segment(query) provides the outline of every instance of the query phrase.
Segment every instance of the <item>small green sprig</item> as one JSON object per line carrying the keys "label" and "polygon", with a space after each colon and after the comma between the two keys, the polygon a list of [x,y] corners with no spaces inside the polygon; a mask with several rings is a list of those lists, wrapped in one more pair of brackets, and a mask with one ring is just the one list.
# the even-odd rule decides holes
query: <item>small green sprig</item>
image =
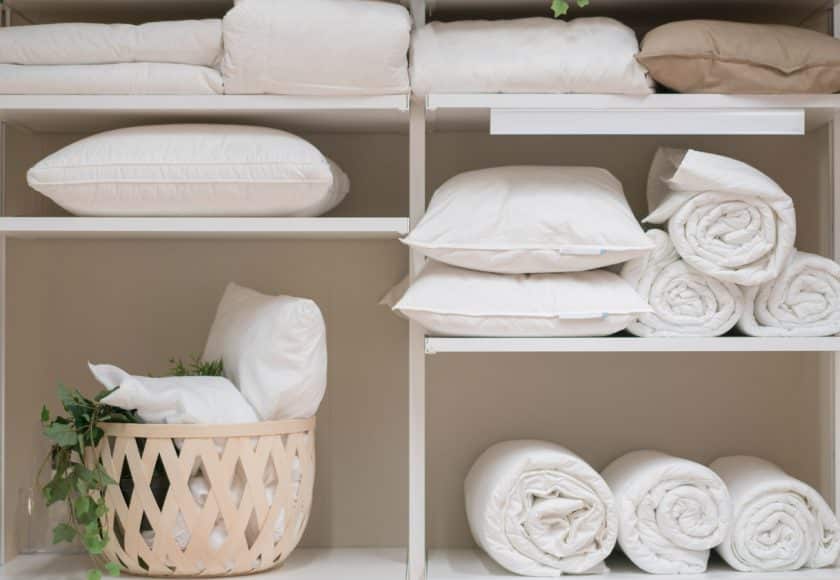
{"label": "small green sprig", "polygon": [[224,376],[223,360],[209,361],[205,361],[197,356],[192,356],[189,362],[185,364],[181,359],[170,358],[171,370],[171,376]]}
{"label": "small green sprig", "polygon": [[[551,5],[551,10],[553,11],[555,19],[567,14],[570,7],[568,1],[564,0],[552,0]],[[576,0],[577,5],[582,8],[589,5],[590,0]]]}

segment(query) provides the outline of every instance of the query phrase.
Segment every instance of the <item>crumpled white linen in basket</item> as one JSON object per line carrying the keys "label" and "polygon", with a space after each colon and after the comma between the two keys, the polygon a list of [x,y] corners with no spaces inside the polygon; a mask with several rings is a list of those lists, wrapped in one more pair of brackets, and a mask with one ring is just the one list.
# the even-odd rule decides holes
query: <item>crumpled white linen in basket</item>
{"label": "crumpled white linen in basket", "polygon": [[730,566],[739,571],[791,571],[804,567],[815,568],[832,566],[840,554],[840,527],[837,518],[823,498],[810,486],[792,477],[771,462],[759,458],[746,456],[734,456],[717,459],[710,466],[727,484],[734,506],[734,521],[725,540],[716,550]]}
{"label": "crumpled white linen in basket", "polygon": [[412,90],[419,95],[434,93],[579,93],[647,94],[652,93],[652,85],[645,68],[634,59],[639,50],[638,40],[632,29],[613,19],[600,17],[582,18],[567,21],[539,17],[510,20],[480,21],[433,22],[413,32],[411,51],[411,72]]}
{"label": "crumpled white linen in basket", "polygon": [[691,461],[648,449],[628,453],[612,462],[602,471],[602,475],[615,496],[619,525],[618,542],[623,552],[641,569],[651,574],[696,574],[706,571],[710,551],[724,540],[732,519],[732,503],[725,485],[718,475],[707,467]]}
{"label": "crumpled white linen in basket", "polygon": [[465,482],[466,508],[470,528],[475,541],[500,565],[515,573],[528,576],[556,577],[568,573],[599,573],[608,570],[603,562],[615,545],[617,532],[617,517],[612,493],[598,473],[573,452],[553,443],[531,440],[517,440],[495,444],[485,451],[470,469]]}
{"label": "crumpled white linen in basket", "polygon": [[748,286],[758,285],[777,276],[793,250],[796,233],[796,217],[792,200],[771,178],[745,163],[726,157],[697,151],[660,148],[656,155],[649,174],[647,196],[651,214],[642,221],[654,224],[668,224],[667,228],[678,253],[691,266],[722,281]]}
{"label": "crumpled white linen in basket", "polygon": [[620,275],[653,307],[653,312],[640,314],[626,329],[633,334],[641,337],[706,336],[710,337],[723,335],[735,326],[744,311],[744,294],[737,285],[718,280],[691,267],[678,255],[668,234],[662,230],[652,229],[645,233],[656,246],[650,254],[625,262]]}
{"label": "crumpled white linen in basket", "polygon": [[747,335],[765,337],[814,337],[835,335],[840,332],[840,266],[833,260],[805,252],[795,251],[777,278],[761,285],[745,289],[746,306],[738,325],[740,330]]}

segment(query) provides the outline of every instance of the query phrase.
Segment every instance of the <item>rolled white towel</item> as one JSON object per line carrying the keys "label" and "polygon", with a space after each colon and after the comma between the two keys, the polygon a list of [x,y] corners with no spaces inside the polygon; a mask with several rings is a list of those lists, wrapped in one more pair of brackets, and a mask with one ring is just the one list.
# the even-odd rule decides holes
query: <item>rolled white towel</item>
{"label": "rolled white towel", "polygon": [[625,263],[620,274],[653,308],[654,312],[641,314],[628,327],[628,331],[637,336],[645,337],[658,336],[721,336],[735,326],[744,311],[744,297],[739,287],[704,274],[689,265],[678,255],[668,234],[660,229],[648,230],[647,235],[655,244],[654,250],[649,254]]}
{"label": "rolled white towel", "polygon": [[465,481],[467,518],[475,541],[500,565],[515,573],[531,576],[555,577],[567,573],[595,573],[607,571],[603,561],[614,547],[617,533],[617,521],[612,494],[599,474],[574,453],[556,444],[530,440],[500,442],[486,450],[473,465]]}
{"label": "rolled white towel", "polygon": [[652,213],[643,221],[654,224],[668,224],[668,231],[679,255],[690,265],[700,271],[723,281],[748,286],[758,285],[776,277],[792,252],[796,233],[795,211],[791,198],[769,177],[749,165],[727,157],[691,150],[663,149],[657,152],[648,178],[648,204]]}
{"label": "rolled white towel", "polygon": [[726,482],[734,505],[734,520],[727,537],[717,550],[728,564],[739,571],[790,571],[805,567],[814,568],[831,566],[840,554],[840,526],[836,517],[822,497],[810,486],[790,476],[774,464],[759,458],[746,456],[732,456],[718,459],[709,466]]}
{"label": "rolled white towel", "polygon": [[797,250],[777,278],[756,287],[745,289],[746,306],[739,322],[739,329],[749,336],[791,336],[808,337],[827,336],[840,333],[840,266],[832,260]]}
{"label": "rolled white towel", "polygon": [[623,552],[642,570],[655,574],[694,574],[705,572],[710,551],[724,540],[732,519],[732,504],[725,484],[711,469],[694,462],[655,451],[643,450],[628,453],[614,461],[601,474],[615,495],[619,524],[618,542]]}

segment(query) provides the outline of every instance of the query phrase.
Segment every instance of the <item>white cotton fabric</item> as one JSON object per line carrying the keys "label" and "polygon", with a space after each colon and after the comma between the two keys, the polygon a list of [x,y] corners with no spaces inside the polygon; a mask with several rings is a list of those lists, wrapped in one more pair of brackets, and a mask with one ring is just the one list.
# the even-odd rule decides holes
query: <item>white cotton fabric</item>
{"label": "white cotton fabric", "polygon": [[746,306],[738,324],[741,331],[749,336],[768,337],[819,337],[840,334],[840,266],[833,260],[805,252],[795,251],[778,277],[761,285],[745,289]]}
{"label": "white cotton fabric", "polygon": [[692,268],[678,255],[668,234],[662,230],[652,229],[646,234],[655,246],[654,250],[645,256],[631,260],[622,266],[621,275],[652,307],[653,312],[641,315],[628,326],[627,330],[636,336],[645,337],[702,336],[708,337],[721,336],[733,328],[743,314],[745,301],[742,291],[737,285],[721,281]]}
{"label": "white cotton fabric", "polygon": [[601,473],[615,496],[619,525],[618,542],[623,552],[641,569],[651,574],[697,574],[705,571],[711,550],[724,540],[732,520],[732,503],[725,485],[718,475],[707,467],[689,460],[650,450],[641,450],[628,453],[612,462]]}
{"label": "white cotton fabric", "polygon": [[128,410],[136,410],[139,417],[146,423],[163,424],[228,424],[253,423],[258,421],[257,414],[231,382],[227,378],[206,376],[166,377],[157,378],[131,375],[116,366],[104,364],[96,365],[88,364],[92,374],[108,390],[118,389],[102,399],[102,403]]}
{"label": "white cotton fabric", "polygon": [[262,420],[278,420],[310,417],[315,415],[324,396],[327,382],[327,352],[325,323],[318,305],[312,300],[287,296],[270,296],[230,283],[227,287],[218,308],[203,355],[204,360],[223,360],[225,373],[238,387]]}
{"label": "white cotton fabric", "polygon": [[457,268],[438,262],[430,261],[393,308],[433,333],[441,335],[458,336],[549,337],[606,336],[621,331],[641,313],[652,311],[649,305],[625,282],[618,275],[602,270],[561,274],[511,275],[494,274]]}
{"label": "white cotton fabric", "polygon": [[540,17],[511,20],[479,21],[433,22],[416,30],[413,34],[411,51],[411,80],[414,93],[420,95],[435,93],[611,93],[644,95],[652,92],[652,83],[635,57],[639,50],[638,40],[632,29],[611,18],[582,18],[566,21]]}
{"label": "white cotton fabric", "polygon": [[407,59],[412,21],[406,8],[396,3],[362,0],[250,0],[237,3],[223,18],[223,28],[225,52],[222,65],[226,94],[355,95],[402,94],[410,91]]}
{"label": "white cotton fabric", "polygon": [[28,65],[0,64],[0,94],[100,95],[214,95],[223,93],[222,75],[214,68],[183,64],[135,62],[129,63],[88,65]]}
{"label": "white cotton fabric", "polygon": [[423,218],[403,242],[427,256],[455,266],[489,272],[514,274],[567,272],[589,270],[622,262],[648,253],[654,246],[645,235],[626,200],[621,183],[606,169],[586,167],[511,166],[466,172],[448,180],[435,193]]}
{"label": "white cotton fabric", "polygon": [[772,572],[832,566],[840,554],[840,526],[835,515],[823,498],[811,487],[785,473],[781,468],[766,460],[747,456],[734,456],[717,459],[710,467],[725,481],[734,504],[734,520],[726,540],[716,549],[725,561],[736,570],[747,572]]}
{"label": "white cotton fabric", "polygon": [[76,142],[43,159],[28,171],[27,180],[30,186],[72,213],[87,216],[314,216],[323,214],[342,201],[349,190],[349,178],[311,143],[284,131],[262,127],[215,124],[173,124],[125,128],[94,135]]}
{"label": "white cotton fabric", "polygon": [[656,155],[648,179],[648,203],[652,213],[643,221],[654,224],[668,224],[667,228],[678,253],[690,266],[722,281],[747,286],[755,286],[776,277],[792,252],[796,234],[796,218],[792,200],[777,183],[756,169],[742,162],[722,156],[691,150],[662,149]]}
{"label": "white cotton fabric", "polygon": [[495,444],[484,452],[470,469],[465,482],[466,509],[469,525],[476,543],[504,568],[521,575],[530,576],[554,577],[569,573],[602,573],[608,571],[603,562],[615,545],[618,525],[612,493],[598,473],[571,451],[553,443],[530,440],[518,440]]}
{"label": "white cotton fabric", "polygon": [[153,22],[138,25],[89,23],[61,23],[0,28],[0,63],[26,65],[79,65],[141,62],[212,66],[219,65],[222,52],[222,28],[220,19]]}

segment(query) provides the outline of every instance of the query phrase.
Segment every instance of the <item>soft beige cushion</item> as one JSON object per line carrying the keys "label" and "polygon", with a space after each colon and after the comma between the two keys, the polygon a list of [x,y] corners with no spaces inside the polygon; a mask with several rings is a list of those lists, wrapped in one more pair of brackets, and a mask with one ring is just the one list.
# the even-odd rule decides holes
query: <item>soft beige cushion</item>
{"label": "soft beige cushion", "polygon": [[638,60],[648,68],[652,77],[663,85],[679,92],[764,94],[785,93],[834,93],[840,91],[840,41],[822,33],[790,26],[751,24],[719,21],[693,20],[663,25],[649,32],[644,39]]}

